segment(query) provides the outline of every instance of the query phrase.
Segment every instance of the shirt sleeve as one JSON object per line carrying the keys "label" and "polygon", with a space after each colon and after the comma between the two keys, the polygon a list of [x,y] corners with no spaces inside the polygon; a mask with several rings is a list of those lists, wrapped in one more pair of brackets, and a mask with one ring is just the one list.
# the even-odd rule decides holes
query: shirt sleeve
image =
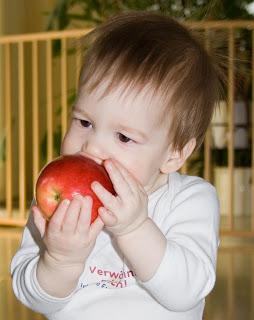
{"label": "shirt sleeve", "polygon": [[[161,304],[168,309],[174,311],[186,311],[191,309],[207,296],[212,289],[215,283],[217,252],[219,241],[219,204],[217,195],[214,187],[203,179],[198,179],[198,181],[185,185],[176,195],[172,204],[172,208],[165,218],[163,225],[165,226],[163,231],[167,239],[167,245],[164,256],[158,269],[153,277],[149,281],[141,283],[144,288]],[[165,209],[165,204],[161,207]]]}
{"label": "shirt sleeve", "polygon": [[36,269],[40,254],[45,250],[44,246],[39,233],[33,221],[32,214],[30,214],[27,224],[24,230],[20,247],[12,259],[10,269],[11,269],[12,285],[15,296],[25,305],[36,312],[44,314],[49,314],[60,310],[71,300],[73,293],[64,298],[58,298],[50,296],[42,289],[37,281],[36,274]]}

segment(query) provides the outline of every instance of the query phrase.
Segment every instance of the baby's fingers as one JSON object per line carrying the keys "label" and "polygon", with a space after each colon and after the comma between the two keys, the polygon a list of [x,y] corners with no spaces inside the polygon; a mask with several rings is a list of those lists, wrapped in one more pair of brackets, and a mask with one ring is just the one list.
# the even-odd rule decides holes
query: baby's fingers
{"label": "baby's fingers", "polygon": [[90,234],[92,239],[96,239],[98,235],[102,230],[104,226],[104,224],[101,218],[98,216],[95,221],[91,224]]}
{"label": "baby's fingers", "polygon": [[[93,201],[91,197],[87,196],[83,198],[82,205],[80,213],[76,231],[81,234],[90,234],[89,237],[90,239],[95,240],[103,228],[104,224],[100,217],[97,217],[95,221],[91,224],[91,216]],[[90,232],[89,230],[90,227]]]}
{"label": "baby's fingers", "polygon": [[99,210],[99,215],[103,222],[107,227],[111,227],[115,225],[117,223],[117,219],[115,215],[113,214],[108,210],[104,207],[100,207]]}
{"label": "baby's fingers", "polygon": [[103,204],[104,206],[105,207],[112,211],[116,211],[117,210],[116,205],[117,207],[117,202],[116,197],[111,194],[104,186],[99,183],[95,181],[95,182],[92,183],[91,186],[92,189]]}
{"label": "baby's fingers", "polygon": [[85,196],[82,200],[81,208],[77,225],[77,229],[75,230],[79,233],[82,233],[87,232],[88,228],[89,229],[91,218],[91,213],[93,200],[92,199],[90,196]]}
{"label": "baby's fingers", "polygon": [[76,229],[78,222],[79,217],[82,205],[83,197],[80,195],[75,195],[66,211],[64,219],[62,225],[62,231],[66,233],[74,233]]}
{"label": "baby's fingers", "polygon": [[63,222],[67,208],[69,207],[70,201],[71,200],[65,199],[59,205],[55,211],[49,222],[48,227],[48,231],[51,232],[60,232],[62,228]]}

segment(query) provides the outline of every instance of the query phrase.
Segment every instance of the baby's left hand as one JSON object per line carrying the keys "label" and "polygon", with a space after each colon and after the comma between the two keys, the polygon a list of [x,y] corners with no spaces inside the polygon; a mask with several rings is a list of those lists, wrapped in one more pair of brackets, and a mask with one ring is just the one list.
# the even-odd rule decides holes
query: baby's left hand
{"label": "baby's left hand", "polygon": [[98,182],[93,182],[91,186],[93,190],[104,205],[104,207],[99,208],[99,214],[107,229],[115,236],[120,236],[131,232],[140,226],[148,217],[148,197],[144,189],[140,183],[118,162],[110,160],[106,160],[104,164],[107,171],[110,177],[117,195],[115,196],[108,191]]}

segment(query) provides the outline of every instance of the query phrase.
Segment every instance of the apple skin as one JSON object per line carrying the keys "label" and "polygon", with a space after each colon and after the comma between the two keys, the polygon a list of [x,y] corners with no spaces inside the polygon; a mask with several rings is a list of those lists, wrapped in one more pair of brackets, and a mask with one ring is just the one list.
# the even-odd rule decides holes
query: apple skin
{"label": "apple skin", "polygon": [[78,154],[73,155],[65,155],[57,158],[45,166],[40,173],[37,180],[35,188],[35,196],[37,205],[47,220],[51,217],[59,204],[64,199],[72,199],[74,195],[79,194],[83,196],[91,195],[93,202],[91,217],[91,223],[98,217],[98,208],[103,205],[91,188],[91,184],[93,181],[97,181],[103,185],[107,190],[113,194],[115,193],[112,183],[104,167],[98,164],[93,160]]}

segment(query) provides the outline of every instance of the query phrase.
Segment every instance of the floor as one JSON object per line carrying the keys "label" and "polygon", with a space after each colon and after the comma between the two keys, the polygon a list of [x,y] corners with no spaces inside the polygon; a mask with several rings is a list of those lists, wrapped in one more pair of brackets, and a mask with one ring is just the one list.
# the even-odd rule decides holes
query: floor
{"label": "floor", "polygon": [[[242,241],[235,239],[230,239],[226,238],[222,240],[218,258],[217,281],[214,289],[207,299],[204,317],[204,320],[249,320],[254,319],[254,239]],[[19,244],[21,233],[21,229],[17,228],[0,228],[0,319],[9,320],[44,320],[42,316],[34,313],[26,308],[18,302],[12,292],[9,270],[9,264],[12,256]]]}

